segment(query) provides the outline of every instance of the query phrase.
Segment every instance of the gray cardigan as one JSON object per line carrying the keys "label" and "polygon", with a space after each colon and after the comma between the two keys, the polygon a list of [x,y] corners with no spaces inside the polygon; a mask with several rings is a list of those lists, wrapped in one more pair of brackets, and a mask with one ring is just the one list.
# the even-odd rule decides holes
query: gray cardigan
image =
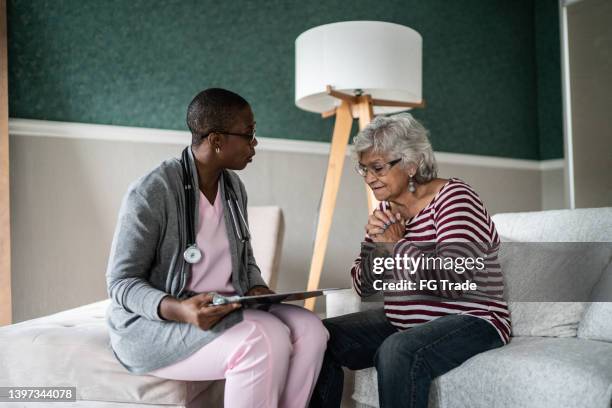
{"label": "gray cardigan", "polygon": [[[123,199],[119,213],[106,273],[107,289],[111,302],[106,314],[111,346],[116,358],[130,373],[141,374],[172,364],[187,357],[217,337],[224,331],[242,320],[242,309],[231,312],[209,330],[202,330],[191,324],[164,320],[159,314],[159,305],[165,296],[171,295],[178,299],[184,299],[196,294],[185,289],[191,270],[190,266],[183,258],[187,235],[181,165],[178,158],[170,158],[130,185]],[[253,286],[266,284],[254,259],[250,242],[242,243],[237,237],[225,196],[224,183],[220,182],[220,196],[223,200],[224,218],[230,246],[232,265],[232,283],[238,294],[244,294]],[[222,177],[228,177],[243,213],[247,218],[247,195],[243,184],[235,173],[225,170]],[[193,177],[193,186],[198,186],[198,177],[193,154],[189,148],[189,163]],[[194,231],[198,231],[198,212],[200,195],[195,193]]]}

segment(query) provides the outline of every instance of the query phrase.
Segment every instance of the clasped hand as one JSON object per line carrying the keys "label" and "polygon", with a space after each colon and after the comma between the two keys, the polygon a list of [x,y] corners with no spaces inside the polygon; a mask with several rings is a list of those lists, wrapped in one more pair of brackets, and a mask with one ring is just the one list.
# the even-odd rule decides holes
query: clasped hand
{"label": "clasped hand", "polygon": [[376,209],[369,217],[368,222],[365,227],[366,234],[375,242],[395,243],[404,237],[405,231],[405,221],[400,213],[393,214],[390,210],[380,210]]}

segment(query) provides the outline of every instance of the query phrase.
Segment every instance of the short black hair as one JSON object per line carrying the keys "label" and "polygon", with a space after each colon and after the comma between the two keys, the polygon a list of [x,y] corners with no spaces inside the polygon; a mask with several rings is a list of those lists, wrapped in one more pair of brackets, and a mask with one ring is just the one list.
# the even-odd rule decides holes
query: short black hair
{"label": "short black hair", "polygon": [[186,119],[187,125],[192,134],[192,145],[199,145],[206,136],[213,130],[225,130],[231,125],[231,121],[234,117],[236,113],[250,106],[248,102],[241,96],[228,90],[220,88],[209,88],[197,94],[188,106]]}

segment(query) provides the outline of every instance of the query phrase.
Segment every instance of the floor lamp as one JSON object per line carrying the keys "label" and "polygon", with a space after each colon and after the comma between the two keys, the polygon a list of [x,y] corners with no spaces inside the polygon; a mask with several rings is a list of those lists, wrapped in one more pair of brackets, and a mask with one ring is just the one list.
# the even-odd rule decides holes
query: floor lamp
{"label": "floor lamp", "polygon": [[[422,97],[422,39],[419,33],[408,27],[392,23],[372,21],[350,21],[323,25],[307,30],[296,39],[296,56],[295,103],[300,109],[321,114],[323,118],[335,116],[335,121],[327,170],[319,212],[314,248],[310,267],[307,290],[317,289],[319,285],[325,254],[353,120],[359,118],[359,126],[362,130],[376,114],[392,113],[425,106]],[[376,202],[371,192],[367,189],[368,209],[372,210]],[[307,309],[314,310],[315,298],[310,298],[304,303]]]}

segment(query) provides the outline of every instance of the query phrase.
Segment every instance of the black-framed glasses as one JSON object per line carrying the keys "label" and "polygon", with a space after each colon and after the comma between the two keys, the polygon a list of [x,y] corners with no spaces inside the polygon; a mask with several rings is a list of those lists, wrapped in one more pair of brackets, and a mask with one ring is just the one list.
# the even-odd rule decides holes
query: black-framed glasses
{"label": "black-framed glasses", "polygon": [[393,166],[401,161],[403,159],[399,158],[389,162],[381,164],[377,163],[366,166],[361,164],[360,163],[356,165],[355,169],[360,176],[366,177],[369,171],[377,177],[383,177],[388,174],[388,173]]}
{"label": "black-framed glasses", "polygon": [[252,133],[240,133],[230,132],[218,130],[213,130],[209,131],[205,136],[202,137],[206,137],[211,133],[216,133],[228,135],[233,135],[241,137],[246,139],[250,144],[253,143],[253,142],[256,137],[256,130],[254,129]]}

